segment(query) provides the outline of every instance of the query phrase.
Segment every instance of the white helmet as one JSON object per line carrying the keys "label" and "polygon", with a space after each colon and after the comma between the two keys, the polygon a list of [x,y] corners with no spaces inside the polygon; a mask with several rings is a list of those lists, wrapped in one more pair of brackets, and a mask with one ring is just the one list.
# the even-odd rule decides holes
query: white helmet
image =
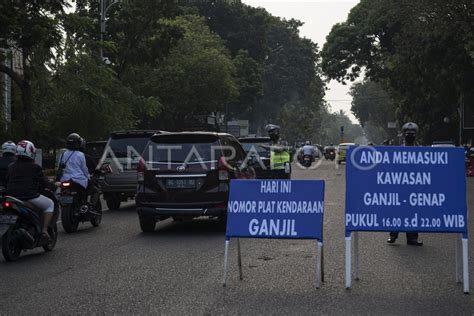
{"label": "white helmet", "polygon": [[25,157],[31,159],[35,159],[36,153],[36,149],[33,143],[29,141],[25,140],[18,142],[16,149],[16,155],[18,156]]}
{"label": "white helmet", "polygon": [[11,141],[6,141],[8,142],[3,143],[1,147],[2,153],[8,153],[15,154],[16,152],[16,145],[15,143]]}

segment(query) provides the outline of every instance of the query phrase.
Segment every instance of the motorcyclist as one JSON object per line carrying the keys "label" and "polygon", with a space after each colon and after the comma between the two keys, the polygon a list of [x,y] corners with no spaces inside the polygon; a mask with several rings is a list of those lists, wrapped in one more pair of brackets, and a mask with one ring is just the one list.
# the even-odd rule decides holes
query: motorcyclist
{"label": "motorcyclist", "polygon": [[259,145],[262,147],[270,150],[270,165],[273,175],[275,179],[287,179],[291,178],[290,159],[290,155],[288,146],[283,146],[280,139],[280,126],[272,124],[267,124],[265,128],[271,140],[269,145]]}
{"label": "motorcyclist", "polygon": [[43,226],[42,230],[43,238],[50,239],[47,229],[53,216],[54,208],[54,202],[50,199],[40,193],[44,188],[54,189],[54,185],[43,175],[42,167],[35,163],[36,149],[32,142],[24,140],[18,143],[16,149],[17,160],[8,167],[6,194],[28,202],[38,209],[42,211],[43,219]]}
{"label": "motorcyclist", "polygon": [[8,141],[4,143],[1,145],[2,155],[0,158],[0,187],[6,188],[6,179],[9,165],[16,161],[16,155],[15,157],[16,149],[16,145],[13,141]]}
{"label": "motorcyclist", "polygon": [[66,146],[67,150],[62,154],[59,163],[60,168],[57,170],[59,171],[55,180],[62,182],[71,181],[81,195],[82,200],[85,200],[87,196],[86,192],[89,182],[89,170],[88,170],[85,156],[82,151],[86,141],[77,133],[71,133],[66,140]]}
{"label": "motorcyclist", "polygon": [[[403,146],[416,146],[416,137],[418,130],[418,125],[412,122],[408,122],[402,126],[402,133],[404,137],[404,142]],[[424,244],[418,240],[418,232],[406,232],[407,241],[407,245],[421,246]],[[399,232],[391,232],[389,238],[387,242],[391,244],[395,242],[399,235]]]}
{"label": "motorcyclist", "polygon": [[303,159],[306,156],[310,156],[311,162],[312,162],[314,158],[315,150],[313,146],[312,146],[310,141],[306,141],[305,144],[302,149],[303,155]]}
{"label": "motorcyclist", "polygon": [[313,157],[314,155],[314,148],[309,140],[307,140],[303,147],[303,156],[309,155],[309,156]]}

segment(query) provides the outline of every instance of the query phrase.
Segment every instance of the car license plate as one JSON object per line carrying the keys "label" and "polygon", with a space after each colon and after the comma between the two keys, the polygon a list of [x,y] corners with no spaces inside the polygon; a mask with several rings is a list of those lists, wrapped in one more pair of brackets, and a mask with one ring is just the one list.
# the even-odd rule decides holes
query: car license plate
{"label": "car license plate", "polygon": [[194,179],[183,179],[179,178],[181,179],[167,179],[166,182],[166,187],[169,189],[186,189],[195,188],[196,186],[196,180]]}
{"label": "car license plate", "polygon": [[59,199],[60,203],[63,204],[72,204],[73,202],[73,196],[61,196]]}
{"label": "car license plate", "polygon": [[309,157],[305,157],[304,159],[305,161],[308,160],[309,162],[310,158]]}
{"label": "car license plate", "polygon": [[17,219],[17,215],[0,215],[0,224],[12,224],[16,223]]}

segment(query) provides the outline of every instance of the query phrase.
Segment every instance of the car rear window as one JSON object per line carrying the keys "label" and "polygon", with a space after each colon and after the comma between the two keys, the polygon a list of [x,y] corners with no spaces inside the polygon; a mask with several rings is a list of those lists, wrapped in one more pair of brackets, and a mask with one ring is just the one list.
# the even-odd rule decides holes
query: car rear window
{"label": "car rear window", "polygon": [[150,139],[151,135],[145,135],[142,134],[138,135],[113,135],[108,145],[117,158],[123,158],[127,157],[128,153],[142,153]]}
{"label": "car rear window", "polygon": [[163,136],[157,137],[150,141],[146,149],[143,153],[145,160],[152,162],[182,163],[216,161],[222,154],[220,140],[216,137],[205,135],[184,136],[180,135],[172,136],[169,135],[164,137]]}

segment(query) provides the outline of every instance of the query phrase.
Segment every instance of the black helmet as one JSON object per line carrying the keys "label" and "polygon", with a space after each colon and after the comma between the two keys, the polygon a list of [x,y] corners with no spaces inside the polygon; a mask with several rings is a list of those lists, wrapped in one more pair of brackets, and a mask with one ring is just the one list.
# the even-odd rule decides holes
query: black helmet
{"label": "black helmet", "polygon": [[84,139],[78,134],[77,133],[73,133],[69,135],[66,140],[66,145],[67,149],[72,150],[79,150],[83,147],[84,143]]}
{"label": "black helmet", "polygon": [[416,135],[418,131],[418,125],[412,122],[406,122],[402,127],[402,133],[405,135],[409,134]]}

